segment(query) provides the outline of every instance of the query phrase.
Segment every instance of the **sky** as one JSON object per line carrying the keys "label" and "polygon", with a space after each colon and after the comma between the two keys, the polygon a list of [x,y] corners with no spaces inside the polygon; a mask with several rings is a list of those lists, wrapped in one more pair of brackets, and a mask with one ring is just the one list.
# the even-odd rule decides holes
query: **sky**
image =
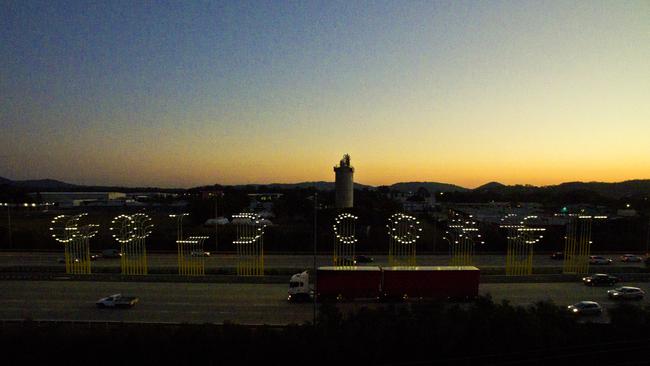
{"label": "sky", "polygon": [[335,179],[333,169],[344,153],[350,153],[356,182],[377,185],[406,181],[435,181],[475,187],[488,182],[545,185],[569,181],[617,181],[650,177],[650,1],[250,1],[214,2],[192,1],[4,1],[0,3],[0,176],[12,179],[52,178],[79,184],[180,187],[214,184],[281,183]]}

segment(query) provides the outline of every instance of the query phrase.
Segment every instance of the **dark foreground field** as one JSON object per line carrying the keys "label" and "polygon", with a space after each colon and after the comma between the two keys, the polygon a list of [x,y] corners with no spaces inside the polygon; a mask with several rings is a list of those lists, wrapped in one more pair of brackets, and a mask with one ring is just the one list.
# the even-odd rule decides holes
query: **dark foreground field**
{"label": "dark foreground field", "polygon": [[541,302],[525,307],[515,307],[506,302],[496,303],[487,296],[469,304],[413,304],[407,307],[388,306],[371,309],[363,308],[348,314],[342,314],[333,306],[322,306],[315,326],[309,323],[284,327],[194,324],[79,323],[26,321],[1,323],[0,340],[4,347],[4,364],[35,364],[58,363],[94,365],[113,364],[173,364],[177,365],[206,364],[238,365],[243,364],[269,365],[286,364],[452,364],[456,365],[511,364],[545,365],[554,364],[646,364],[650,341],[647,330],[650,325],[650,308],[623,304],[610,310],[611,322],[607,324],[578,321],[561,307],[548,302]]}

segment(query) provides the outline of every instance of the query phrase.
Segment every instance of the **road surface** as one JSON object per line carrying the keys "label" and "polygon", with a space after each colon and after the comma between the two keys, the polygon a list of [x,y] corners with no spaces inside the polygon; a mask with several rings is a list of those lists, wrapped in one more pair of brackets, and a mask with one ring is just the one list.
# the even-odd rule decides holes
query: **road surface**
{"label": "road surface", "polygon": [[[64,269],[64,264],[58,263],[59,258],[63,258],[63,252],[59,253],[45,252],[0,252],[0,266],[46,266],[59,265]],[[264,258],[266,269],[276,268],[306,269],[313,267],[313,255],[289,255],[266,254]],[[149,253],[147,257],[148,265],[152,267],[165,268],[176,268],[178,263],[176,253]],[[233,253],[223,254],[219,253],[219,255],[208,257],[205,263],[206,269],[231,268],[236,267],[237,256]],[[475,265],[479,267],[505,267],[505,254],[475,255]],[[417,255],[417,265],[432,265],[436,266],[449,265],[451,259],[446,255]],[[533,267],[562,267],[562,261],[550,259],[549,255],[545,254],[534,255]],[[118,270],[120,266],[120,261],[117,257],[113,259],[106,258],[91,262],[92,267],[114,268]],[[613,259],[614,263],[606,267],[643,267],[644,263],[624,263],[619,260],[619,254],[612,254],[606,256]],[[318,255],[317,260],[317,266],[332,265],[332,255]],[[367,265],[379,265],[384,266],[388,265],[388,259],[386,255],[373,255],[374,262]],[[595,268],[606,266],[591,266]]]}
{"label": "road surface", "polygon": [[[218,323],[229,321],[245,324],[262,324],[279,325],[304,322],[312,319],[312,304],[291,304],[286,301],[287,284],[239,284],[193,283],[48,281],[1,281],[2,296],[0,296],[0,319],[68,320],[97,321]],[[566,305],[583,300],[594,300],[609,308],[616,303],[606,297],[607,287],[587,287],[579,283],[490,283],[480,285],[480,294],[491,294],[496,302],[506,299],[517,305],[528,305],[541,300],[552,300],[559,305]],[[141,300],[133,309],[97,309],[94,304],[97,299],[115,293],[138,296]],[[344,312],[367,305],[362,302],[353,302],[339,305]],[[649,283],[626,283],[626,285],[648,288]],[[648,305],[649,298],[634,303]]]}

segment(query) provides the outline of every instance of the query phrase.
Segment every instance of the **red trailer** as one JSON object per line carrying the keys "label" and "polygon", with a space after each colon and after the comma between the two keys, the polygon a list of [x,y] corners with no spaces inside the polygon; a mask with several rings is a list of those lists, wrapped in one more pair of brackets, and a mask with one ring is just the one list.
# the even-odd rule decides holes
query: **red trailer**
{"label": "red trailer", "polygon": [[319,299],[354,299],[367,298],[378,299],[381,295],[381,281],[382,273],[380,268],[375,266],[356,266],[354,267],[340,266],[334,267],[319,267],[317,271],[316,288],[316,292]]}
{"label": "red trailer", "polygon": [[472,298],[478,296],[480,270],[472,266],[406,266],[402,267],[383,267],[383,296],[387,298],[422,298],[435,299],[458,298]]}

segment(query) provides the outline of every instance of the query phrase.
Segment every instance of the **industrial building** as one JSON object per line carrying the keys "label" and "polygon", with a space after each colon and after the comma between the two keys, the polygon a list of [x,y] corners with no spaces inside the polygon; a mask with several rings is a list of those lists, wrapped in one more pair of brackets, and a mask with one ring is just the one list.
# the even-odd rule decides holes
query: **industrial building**
{"label": "industrial building", "polygon": [[96,205],[101,204],[108,206],[122,206],[127,199],[127,194],[120,192],[40,192],[29,194],[35,199],[39,198],[44,202],[56,203],[60,207],[77,206],[88,205],[90,202]]}

